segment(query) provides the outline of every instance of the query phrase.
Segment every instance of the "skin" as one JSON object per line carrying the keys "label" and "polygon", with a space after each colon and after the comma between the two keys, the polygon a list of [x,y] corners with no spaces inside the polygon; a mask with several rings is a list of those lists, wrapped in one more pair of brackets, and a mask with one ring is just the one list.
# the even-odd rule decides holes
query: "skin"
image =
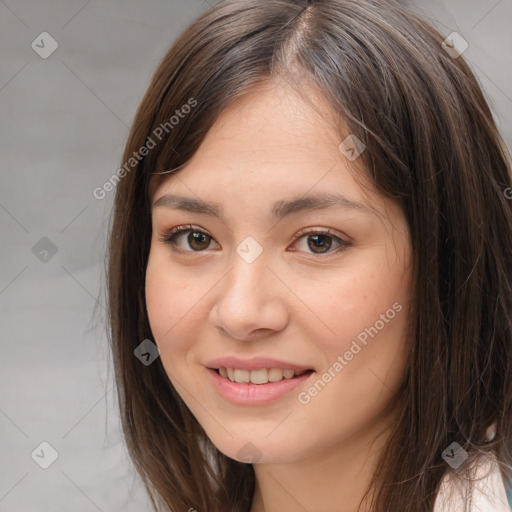
{"label": "skin", "polygon": [[[393,404],[404,378],[406,345],[405,332],[409,309],[411,272],[411,249],[406,221],[399,206],[376,192],[370,192],[354,177],[358,163],[349,161],[339,150],[340,137],[329,120],[329,107],[320,96],[310,93],[321,112],[317,112],[284,82],[273,82],[241,98],[223,112],[188,165],[159,185],[151,200],[170,193],[219,202],[225,210],[225,222],[205,213],[193,213],[162,206],[152,209],[152,238],[146,277],[146,301],[151,328],[168,377],[216,447],[228,457],[245,462],[238,453],[249,441],[258,449],[260,458],[254,463],[256,486],[251,512],[303,511],[314,512],[355,511],[364,493],[398,410]],[[272,357],[315,369],[314,382],[346,352],[360,333],[374,325],[397,301],[403,308],[362,348],[308,404],[300,403],[297,395],[311,386],[312,382],[267,405],[233,405],[212,388],[204,363],[216,357],[233,355],[244,359],[256,356]],[[275,201],[310,193],[335,191],[372,209],[366,212],[336,206],[292,214],[277,222],[269,214]],[[187,231],[177,238],[181,254],[160,239],[173,227],[188,224],[212,237],[200,242],[201,251],[187,243]],[[324,239],[316,253],[309,234],[295,240],[295,235],[305,227],[317,232],[330,228],[334,235],[352,244],[339,252],[336,238]],[[250,265],[236,253],[236,247],[249,235],[261,245],[263,253]]]}

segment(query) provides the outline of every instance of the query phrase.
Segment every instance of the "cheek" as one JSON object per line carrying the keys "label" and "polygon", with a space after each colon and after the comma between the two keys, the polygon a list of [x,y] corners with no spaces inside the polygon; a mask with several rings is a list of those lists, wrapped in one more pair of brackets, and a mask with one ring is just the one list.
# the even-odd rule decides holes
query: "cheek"
{"label": "cheek", "polygon": [[[347,384],[353,390],[358,390],[356,396],[367,396],[371,403],[378,403],[383,397],[383,389],[396,390],[400,384],[405,367],[407,344],[405,337],[409,318],[410,286],[410,275],[407,264],[396,262],[390,266],[387,261],[394,262],[383,254],[368,260],[360,259],[358,266],[354,265],[350,274],[344,273],[342,279],[332,281],[328,289],[332,291],[326,300],[317,304],[318,311],[325,312],[322,317],[333,332],[327,331],[322,340],[323,347],[326,357],[327,368],[331,367],[338,360],[338,356],[343,357],[331,388],[345,394]],[[356,411],[358,401],[352,396],[344,398]]]}
{"label": "cheek", "polygon": [[[337,294],[338,306],[330,310],[332,314],[327,321],[337,336],[325,335],[321,341],[325,359],[325,367],[319,372],[318,379],[298,397],[302,405],[299,409],[304,421],[317,425],[319,434],[316,441],[323,445],[336,440],[340,434],[339,419],[343,418],[345,436],[355,432],[379,415],[400,389],[406,368],[407,341],[405,337],[408,317],[408,304],[405,290],[389,288],[369,276],[367,281],[363,278],[352,283],[345,282],[346,288],[343,294]],[[368,285],[375,288],[369,290]]]}
{"label": "cheek", "polygon": [[388,272],[379,272],[373,269],[371,271],[363,270],[354,272],[348,279],[346,275],[341,279],[331,281],[327,287],[330,293],[316,294],[317,299],[314,308],[331,332],[325,327],[325,340],[332,340],[331,348],[340,351],[348,343],[376,323],[378,328],[382,328],[381,314],[385,315],[385,332],[399,328],[400,321],[404,314],[396,311],[397,307],[393,308],[393,304],[398,302],[403,308],[408,300],[408,293],[407,282]]}
{"label": "cheek", "polygon": [[159,264],[156,258],[150,257],[146,273],[145,291],[146,305],[149,322],[156,343],[163,352],[170,350],[179,350],[181,337],[179,333],[196,301],[192,293],[192,287],[183,278],[179,278],[176,272],[167,271],[165,264]]}

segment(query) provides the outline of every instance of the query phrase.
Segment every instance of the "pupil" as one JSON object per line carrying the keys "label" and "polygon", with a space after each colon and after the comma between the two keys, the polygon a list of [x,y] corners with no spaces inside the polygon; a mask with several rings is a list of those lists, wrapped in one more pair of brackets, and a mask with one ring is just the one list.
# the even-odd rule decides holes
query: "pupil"
{"label": "pupil", "polygon": [[207,247],[209,243],[206,243],[206,247],[201,247],[203,246],[198,247],[194,245],[199,242],[199,245],[204,244],[207,239],[207,235],[203,233],[195,232],[190,232],[188,236],[188,242],[191,247],[198,249],[203,249]]}
{"label": "pupil", "polygon": [[312,235],[307,239],[313,239],[314,240],[313,245],[308,242],[308,246],[314,251],[312,252],[326,252],[324,251],[315,251],[316,248],[325,248],[327,252],[327,250],[329,250],[332,244],[332,241],[325,247],[322,246],[322,242],[325,242],[326,239],[330,241],[330,237],[327,235],[317,234],[319,235]]}

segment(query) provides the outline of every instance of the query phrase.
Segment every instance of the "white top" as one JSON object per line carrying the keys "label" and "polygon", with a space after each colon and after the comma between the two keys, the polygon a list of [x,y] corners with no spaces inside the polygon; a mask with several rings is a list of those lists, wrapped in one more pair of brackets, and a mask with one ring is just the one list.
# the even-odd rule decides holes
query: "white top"
{"label": "white top", "polygon": [[485,458],[477,468],[472,479],[472,490],[470,499],[465,497],[470,494],[466,492],[466,488],[469,492],[469,482],[453,478],[453,473],[448,474],[444,477],[435,503],[434,512],[511,512],[512,508],[509,506],[503,479],[500,472],[498,464],[495,458]]}

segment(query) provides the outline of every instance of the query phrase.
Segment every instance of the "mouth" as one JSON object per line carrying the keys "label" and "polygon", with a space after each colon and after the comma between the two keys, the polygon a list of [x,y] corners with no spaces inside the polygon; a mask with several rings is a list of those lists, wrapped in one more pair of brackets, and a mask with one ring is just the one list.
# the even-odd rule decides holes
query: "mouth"
{"label": "mouth", "polygon": [[315,371],[311,369],[295,368],[266,368],[248,369],[208,366],[206,369],[214,389],[222,398],[238,406],[263,406],[292,395],[294,391],[307,386],[310,381],[315,378]]}
{"label": "mouth", "polygon": [[311,369],[298,370],[275,368],[264,368],[253,370],[234,368],[218,367],[220,368],[209,368],[214,371],[222,378],[229,381],[242,384],[245,383],[249,384],[262,385],[270,383],[279,382],[283,380],[291,380],[311,373],[315,370]]}

